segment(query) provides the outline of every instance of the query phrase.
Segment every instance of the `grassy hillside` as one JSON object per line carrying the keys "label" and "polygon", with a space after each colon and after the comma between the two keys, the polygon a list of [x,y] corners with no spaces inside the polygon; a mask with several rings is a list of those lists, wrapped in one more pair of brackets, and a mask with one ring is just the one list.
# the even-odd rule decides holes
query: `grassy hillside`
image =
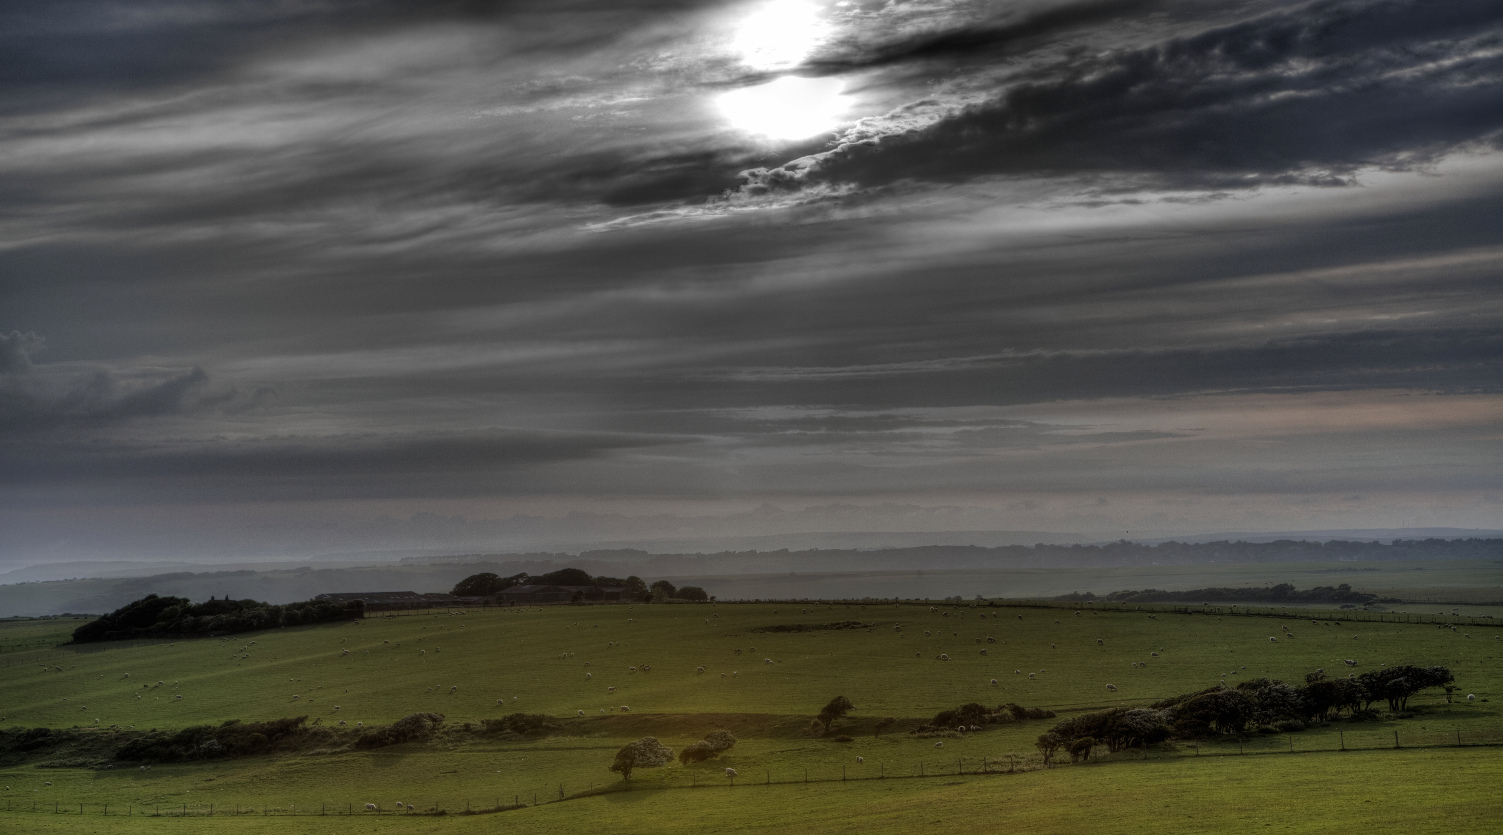
{"label": "grassy hillside", "polygon": [[[3,797],[14,809],[40,803],[181,807],[309,809],[401,800],[452,812],[513,799],[572,797],[619,783],[607,769],[615,750],[637,736],[655,735],[676,750],[719,727],[742,740],[722,760],[637,772],[637,791],[446,823],[450,826],[517,826],[530,831],[567,831],[588,820],[618,821],[617,831],[636,831],[642,809],[664,807],[654,832],[709,819],[728,831],[819,820],[822,832],[863,821],[879,833],[937,819],[957,825],[984,808],[1054,832],[1084,823],[1052,798],[1093,791],[1177,832],[1195,829],[1130,787],[1154,781],[1192,812],[1226,824],[1260,807],[1249,800],[1212,810],[1230,779],[1250,781],[1274,798],[1322,773],[1321,790],[1344,825],[1363,798],[1397,796],[1372,790],[1406,761],[1408,770],[1496,774],[1498,748],[1320,753],[1208,760],[1214,754],[1236,754],[1236,744],[1155,748],[1146,764],[1127,751],[1102,763],[1011,775],[973,775],[979,767],[1037,769],[1033,740],[1051,720],[997,725],[963,739],[924,740],[905,733],[940,710],[971,701],[1042,706],[1065,712],[1155,699],[1261,675],[1295,681],[1316,667],[1345,672],[1342,659],[1356,659],[1359,671],[1403,663],[1448,665],[1474,701],[1445,704],[1441,691],[1424,692],[1411,719],[1319,726],[1292,736],[1252,736],[1241,745],[1246,753],[1391,747],[1396,730],[1407,745],[1503,741],[1498,698],[1503,692],[1503,628],[1320,621],[1038,609],[873,605],[749,604],[573,607],[383,618],[208,639],[0,653],[0,726],[150,729],[308,714],[310,722],[388,723],[417,710],[444,713],[450,730],[434,741],[372,751],[332,751],[102,771],[59,760],[40,770],[34,760],[0,769]],[[567,718],[563,728],[544,739],[478,739],[458,726],[519,711]],[[1497,805],[1463,781],[1415,795],[1417,807],[1497,822]],[[821,705],[837,694],[848,696],[858,709],[825,737],[807,726]],[[73,621],[0,623],[0,644],[72,630]],[[806,768],[813,781],[942,773],[946,778],[753,787],[748,783],[800,780]],[[670,789],[725,782],[724,767],[738,769],[746,794]],[[817,625],[851,620],[873,624],[863,629],[758,632],[769,626]],[[46,831],[39,817],[13,811],[9,824]],[[260,823],[215,818],[214,828],[252,831]],[[132,831],[133,821],[100,818],[98,831]],[[899,717],[894,731],[874,737],[876,719]],[[331,832],[354,822],[329,817]]]}

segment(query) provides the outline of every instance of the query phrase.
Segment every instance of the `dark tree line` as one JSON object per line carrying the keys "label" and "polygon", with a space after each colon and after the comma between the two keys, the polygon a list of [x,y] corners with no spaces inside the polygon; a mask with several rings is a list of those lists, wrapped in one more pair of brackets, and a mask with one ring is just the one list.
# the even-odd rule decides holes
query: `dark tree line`
{"label": "dark tree line", "polygon": [[[642,599],[649,591],[647,584],[637,576],[620,578],[602,575],[593,576],[580,568],[565,568],[539,575],[531,575],[524,572],[505,577],[489,572],[478,573],[465,578],[455,585],[451,591],[455,596],[474,597],[487,597],[519,585],[594,586],[606,588],[625,588],[627,596],[633,599]],[[694,588],[689,586],[686,591]]]}
{"label": "dark tree line", "polygon": [[196,605],[186,598],[151,594],[74,629],[72,640],[77,643],[156,637],[187,637],[235,633],[273,628],[357,619],[363,616],[363,605],[360,601],[344,604],[315,600],[277,605],[251,600],[211,599]]}
{"label": "dark tree line", "polygon": [[1285,583],[1265,588],[1249,587],[1244,588],[1226,587],[1205,588],[1186,591],[1171,591],[1148,589],[1139,591],[1123,590],[1100,596],[1091,593],[1063,595],[1054,599],[1076,602],[1085,601],[1098,601],[1114,603],[1170,603],[1177,602],[1200,603],[1329,603],[1363,605],[1378,600],[1378,595],[1354,591],[1348,583],[1335,586],[1322,586],[1303,591],[1297,590],[1292,584]]}
{"label": "dark tree line", "polygon": [[1404,665],[1367,672],[1353,678],[1333,680],[1320,671],[1307,675],[1303,686],[1293,686],[1267,678],[1252,679],[1230,688],[1220,686],[1155,702],[1146,708],[1124,707],[1067,718],[1039,737],[1035,744],[1048,763],[1061,748],[1079,758],[1082,740],[1090,740],[1089,746],[1104,745],[1112,752],[1151,745],[1171,739],[1201,739],[1224,735],[1240,735],[1252,729],[1266,732],[1303,730],[1309,723],[1339,717],[1343,710],[1353,719],[1371,711],[1374,703],[1386,702],[1392,712],[1406,709],[1409,698],[1424,689],[1450,685],[1455,678],[1447,668]]}

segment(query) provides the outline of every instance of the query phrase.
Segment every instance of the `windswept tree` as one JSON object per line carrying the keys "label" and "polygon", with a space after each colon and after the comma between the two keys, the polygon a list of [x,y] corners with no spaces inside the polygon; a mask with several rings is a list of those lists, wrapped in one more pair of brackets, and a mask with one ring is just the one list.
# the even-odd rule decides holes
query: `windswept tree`
{"label": "windswept tree", "polygon": [[1408,699],[1419,691],[1432,687],[1442,687],[1454,681],[1454,675],[1444,666],[1424,667],[1401,665],[1363,673],[1357,679],[1366,689],[1369,703],[1381,700],[1387,701],[1390,710],[1395,712],[1407,709]]}
{"label": "windswept tree", "polygon": [[629,782],[633,769],[659,767],[674,760],[674,750],[663,745],[655,737],[644,737],[625,746],[617,752],[610,770],[622,774],[624,781]]}
{"label": "windswept tree", "polygon": [[828,732],[830,726],[833,721],[843,717],[855,707],[845,696],[837,696],[828,703],[820,712],[816,720],[823,726],[824,731]]}

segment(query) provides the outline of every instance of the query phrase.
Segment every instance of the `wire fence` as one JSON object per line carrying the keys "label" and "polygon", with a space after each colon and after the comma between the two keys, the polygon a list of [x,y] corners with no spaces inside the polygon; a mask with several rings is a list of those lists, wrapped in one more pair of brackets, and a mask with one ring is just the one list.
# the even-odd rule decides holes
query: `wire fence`
{"label": "wire fence", "polygon": [[[931,758],[903,761],[873,761],[836,767],[826,764],[793,771],[786,769],[742,769],[734,776],[708,770],[688,770],[656,775],[648,783],[611,781],[580,786],[571,791],[567,784],[481,799],[433,800],[416,802],[328,801],[303,802],[269,801],[246,803],[108,803],[54,799],[6,800],[6,813],[96,816],[159,817],[470,815],[498,813],[633,789],[658,791],[751,788],[759,786],[816,785],[862,781],[997,776],[1075,765],[1067,761],[1044,762],[1038,753],[975,757]],[[1425,731],[1374,728],[1310,736],[1291,734],[1253,736],[1237,740],[1181,743],[1108,752],[1101,747],[1086,761],[1096,764],[1124,764],[1147,760],[1191,762],[1197,758],[1294,755],[1438,749],[1503,747],[1503,730],[1470,731],[1461,729]]]}

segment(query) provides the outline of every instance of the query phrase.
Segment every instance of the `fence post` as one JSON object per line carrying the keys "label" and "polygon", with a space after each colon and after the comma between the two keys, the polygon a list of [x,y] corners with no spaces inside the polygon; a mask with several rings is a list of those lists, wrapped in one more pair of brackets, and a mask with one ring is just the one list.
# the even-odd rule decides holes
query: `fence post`
{"label": "fence post", "polygon": [[1339,732],[1340,744],[1340,750],[1345,751],[1344,740],[1344,732]]}
{"label": "fence post", "polygon": [[1395,747],[1396,749],[1400,748],[1398,733],[1398,731],[1394,731]]}

